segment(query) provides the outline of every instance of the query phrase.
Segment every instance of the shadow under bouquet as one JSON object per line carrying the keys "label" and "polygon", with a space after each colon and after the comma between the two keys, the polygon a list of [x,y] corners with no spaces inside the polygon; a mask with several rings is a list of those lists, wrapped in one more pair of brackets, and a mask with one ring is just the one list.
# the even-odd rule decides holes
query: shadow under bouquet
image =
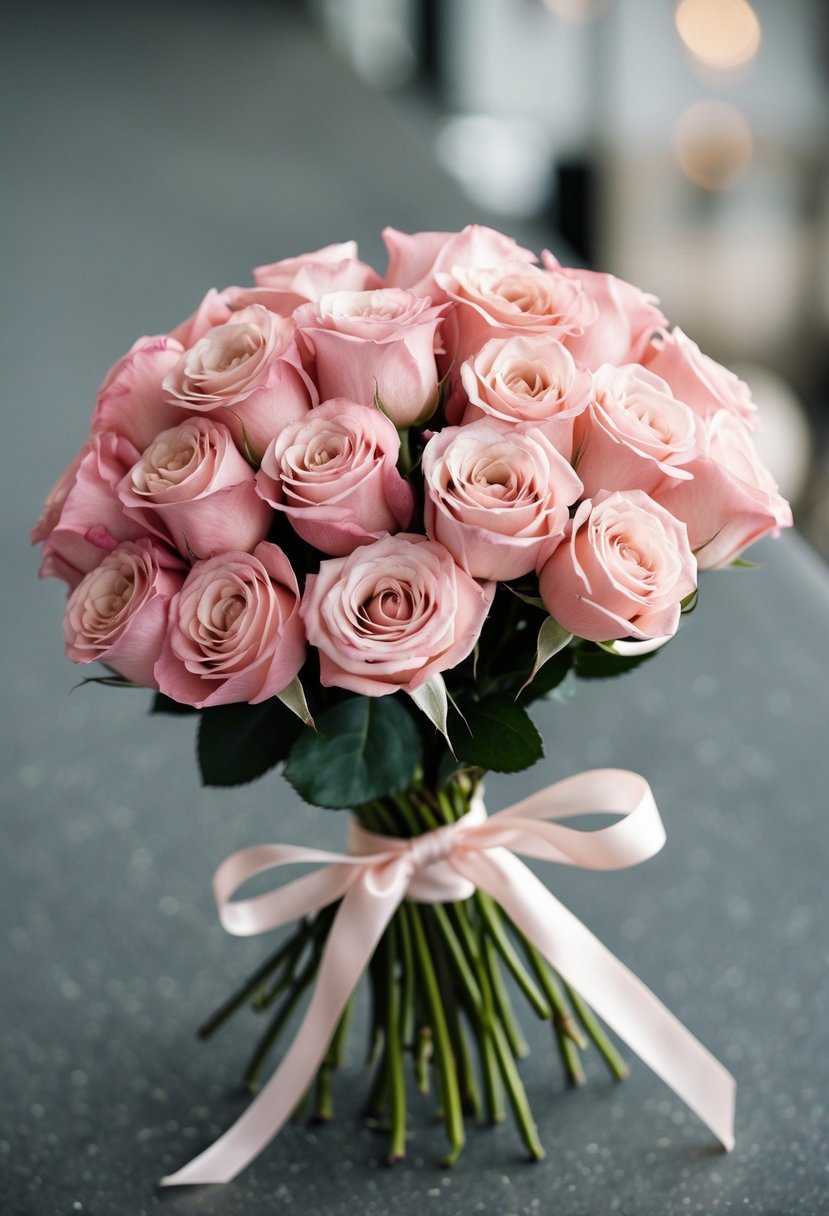
{"label": "shadow under bouquet", "polygon": [[[583,1082],[582,1051],[592,1044],[618,1079],[627,1071],[596,1013],[706,1121],[726,1148],[732,1144],[733,1080],[656,998],[561,905],[517,855],[599,870],[635,865],[661,848],[665,834],[645,780],[621,770],[581,773],[487,819],[482,797],[485,773],[525,770],[544,750],[529,708],[538,698],[564,696],[572,681],[619,675],[656,654],[696,604],[698,569],[734,566],[751,541],[791,523],[790,512],[753,446],[755,410],[747,387],[666,320],[653,297],[610,275],[563,267],[546,251],[540,259],[495,230],[472,226],[457,234],[384,232],[390,263],[382,279],[347,242],[256,269],[253,285],[209,292],[193,316],[169,334],[142,338],[112,367],[99,391],[87,442],[56,485],[33,535],[43,546],[42,572],[69,584],[64,629],[68,658],[109,668],[99,682],[155,688],[155,712],[199,714],[198,759],[205,784],[227,786],[248,782],[277,767],[308,804],[351,811],[345,854],[279,844],[247,848],[223,862],[213,881],[221,919],[230,932],[247,936],[290,924],[276,951],[201,1029],[206,1037],[249,1002],[265,1023],[244,1078],[253,1090],[284,1029],[310,990],[307,1013],[274,1075],[232,1129],[165,1183],[227,1181],[252,1160],[285,1121],[305,1109],[321,1120],[331,1116],[331,1073],[342,1061],[354,990],[366,971],[370,986],[368,1118],[388,1129],[390,1161],[406,1154],[407,1090],[435,1090],[453,1162],[463,1147],[466,1116],[497,1123],[511,1110],[530,1156],[544,1156],[518,1067],[527,1049],[514,1003],[550,1023],[568,1083]],[[258,873],[309,861],[319,868],[254,897],[233,898]],[[588,831],[565,821],[594,812],[615,814],[613,824]]]}

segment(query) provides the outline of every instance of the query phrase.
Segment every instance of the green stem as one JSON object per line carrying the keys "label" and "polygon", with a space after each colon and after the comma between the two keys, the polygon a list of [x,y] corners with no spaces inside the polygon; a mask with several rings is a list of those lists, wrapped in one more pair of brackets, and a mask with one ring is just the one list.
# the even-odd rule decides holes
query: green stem
{"label": "green stem", "polygon": [[542,1160],[546,1154],[538,1136],[538,1132],[519,1072],[501,1024],[496,1021],[493,1026],[495,1049],[506,1087],[520,1129],[525,1143],[532,1157],[536,1160]]}
{"label": "green stem", "polygon": [[263,982],[283,961],[293,947],[295,938],[303,929],[299,929],[272,954],[226,1002],[220,1006],[198,1030],[198,1037],[205,1039],[210,1038],[236,1011],[250,999]]}
{"label": "green stem", "polygon": [[525,1058],[530,1051],[513,1010],[506,987],[499,967],[497,950],[491,941],[487,938],[486,947],[486,962],[492,988],[495,1005],[513,1054],[518,1058]]}
{"label": "green stem", "polygon": [[492,1123],[502,1122],[505,1117],[501,1079],[494,1045],[492,1028],[495,1017],[494,1002],[488,975],[481,958],[481,954],[469,916],[470,910],[465,902],[452,905],[452,912],[462,943],[476,975],[481,998],[481,1020],[477,1037],[486,1102],[489,1118]]}
{"label": "green stem", "polygon": [[587,1043],[576,1025],[564,999],[564,995],[550,966],[533,944],[521,935],[521,942],[526,955],[553,1010],[553,1019],[557,1030],[583,1050],[587,1047]]}
{"label": "green stem", "polygon": [[397,934],[394,920],[389,924],[383,939],[386,955],[387,1014],[386,1029],[386,1056],[388,1063],[391,1115],[391,1133],[388,1158],[390,1163],[403,1159],[406,1154],[406,1129],[407,1113],[403,1054],[400,1034],[401,1026],[400,994],[396,972],[397,954]]}
{"label": "green stem", "polygon": [[570,985],[566,985],[567,992],[574,1009],[586,1032],[605,1060],[614,1078],[619,1081],[623,1080],[630,1074],[627,1065],[606,1034],[592,1011],[580,995]]}
{"label": "green stem", "polygon": [[266,1058],[276,1043],[281,1032],[299,1002],[300,998],[316,974],[319,958],[319,951],[315,950],[313,955],[300,974],[294,977],[293,986],[277,1012],[270,1026],[260,1040],[250,1060],[243,1079],[243,1084],[252,1091],[256,1091],[260,1072]]}
{"label": "green stem", "polygon": [[539,1017],[546,1020],[552,1019],[552,1010],[536,984],[521,963],[504,927],[500,910],[491,898],[482,891],[476,891],[475,898],[483,920],[492,939],[508,969]]}

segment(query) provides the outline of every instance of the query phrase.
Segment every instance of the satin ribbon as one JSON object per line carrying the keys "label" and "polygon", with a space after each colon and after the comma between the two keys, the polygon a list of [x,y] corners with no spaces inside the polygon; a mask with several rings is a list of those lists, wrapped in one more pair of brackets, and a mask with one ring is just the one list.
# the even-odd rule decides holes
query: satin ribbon
{"label": "satin ribbon", "polygon": [[[261,934],[341,900],[322,953],[315,990],[302,1024],[275,1074],[234,1125],[219,1139],[177,1172],[162,1179],[162,1186],[228,1182],[244,1169],[281,1129],[314,1078],[344,1008],[393,915],[404,899],[430,903],[468,897],[476,887],[490,895],[556,970],[651,1069],[706,1123],[727,1151],[734,1145],[735,1079],[628,968],[612,955],[515,854],[595,871],[624,869],[652,857],[665,843],[665,830],[647,782],[635,773],[619,770],[596,770],[568,778],[488,818],[479,798],[463,819],[408,840],[369,833],[352,820],[348,855],[289,845],[251,847],[226,858],[214,875],[214,892],[221,922],[230,933],[244,937]],[[253,876],[285,865],[317,862],[322,868],[258,897],[234,901],[234,893]],[[560,820],[598,811],[620,815],[610,826],[588,831],[563,825]]]}

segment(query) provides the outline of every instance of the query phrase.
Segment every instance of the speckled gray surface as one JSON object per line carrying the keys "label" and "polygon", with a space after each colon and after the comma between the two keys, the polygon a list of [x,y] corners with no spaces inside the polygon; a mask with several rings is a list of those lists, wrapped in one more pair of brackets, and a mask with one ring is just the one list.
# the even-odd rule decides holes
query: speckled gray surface
{"label": "speckled gray surface", "polygon": [[48,484],[79,444],[93,391],[106,365],[140,333],[176,323],[206,286],[241,279],[251,264],[356,234],[375,258],[379,225],[458,227],[470,212],[433,170],[423,135],[354,83],[299,24],[263,5],[111,9],[40,4],[21,10],[3,40],[7,124],[3,151],[8,247],[2,314],[4,390],[2,607],[5,629],[0,880],[0,1209],[2,1216],[140,1216],[152,1212],[257,1216],[296,1209],[312,1216],[399,1212],[660,1216],[733,1211],[788,1216],[829,1212],[829,1001],[826,879],[829,854],[827,714],[829,578],[795,538],[762,548],[766,569],[705,578],[700,610],[665,654],[616,686],[581,687],[572,703],[542,710],[548,759],[520,779],[489,781],[488,802],[493,809],[558,777],[594,765],[632,766],[650,777],[668,827],[668,848],[640,870],[606,876],[544,871],[554,889],[733,1070],[739,1083],[736,1152],[720,1154],[705,1128],[640,1064],[623,1086],[612,1086],[594,1060],[587,1088],[567,1094],[545,1028],[526,1022],[533,1051],[524,1073],[549,1155],[542,1165],[526,1166],[513,1129],[472,1130],[466,1154],[451,1173],[438,1168],[442,1134],[419,1109],[405,1166],[382,1167],[382,1144],[356,1120],[365,1081],[356,1037],[350,1069],[337,1077],[338,1121],[322,1130],[291,1125],[249,1170],[229,1186],[158,1193],[156,1180],[221,1131],[244,1105],[234,1086],[248,1049],[251,1020],[231,1025],[208,1047],[194,1040],[194,1027],[259,958],[265,945],[226,938],[216,923],[208,884],[215,865],[236,847],[265,840],[341,842],[343,817],[303,808],[277,777],[228,795],[197,789],[191,722],[148,718],[145,693],[72,688],[78,674],[60,655],[61,588],[38,583],[24,537]]}

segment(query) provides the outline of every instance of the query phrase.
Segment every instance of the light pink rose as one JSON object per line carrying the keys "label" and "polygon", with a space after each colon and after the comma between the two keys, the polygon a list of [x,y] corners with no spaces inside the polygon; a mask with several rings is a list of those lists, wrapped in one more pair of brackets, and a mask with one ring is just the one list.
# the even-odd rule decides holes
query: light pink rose
{"label": "light pink rose", "polygon": [[540,594],[549,613],[563,628],[586,640],[605,641],[627,637],[640,640],[671,637],[678,627],[682,602],[696,587],[696,566],[684,525],[642,491],[602,493],[580,505],[569,526],[569,536],[542,565],[539,577]]}
{"label": "light pink rose", "polygon": [[194,564],[178,594],[170,604],[168,633],[154,672],[161,691],[174,700],[200,708],[237,702],[260,703],[284,690],[297,675],[305,659],[305,638],[299,614],[299,590],[291,564],[278,546],[264,541],[251,554],[237,550]]}
{"label": "light pink rose", "polygon": [[369,266],[357,258],[357,242],[349,241],[255,268],[254,272],[255,288],[229,288],[226,293],[236,308],[258,303],[283,316],[288,316],[302,303],[319,300],[324,294],[339,291],[361,291],[381,287],[380,276]]}
{"label": "light pink rose", "polygon": [[183,345],[169,336],[141,337],[122,358],[111,368],[99,390],[91,422],[92,432],[113,431],[126,437],[139,451],[146,447],[159,432],[181,421],[181,410],[165,400],[162,391],[162,381],[177,363],[183,352]]}
{"label": "light pink rose", "polygon": [[749,430],[739,417],[727,410],[722,410],[698,424],[706,431],[705,453],[687,467],[693,480],[662,487],[656,497],[670,512],[687,525],[690,542],[696,553],[700,569],[728,565],[749,545],[764,535],[792,525],[791,507],[781,496],[771,475],[759,457]]}
{"label": "light pink rose", "polygon": [[443,309],[407,291],[390,288],[376,291],[331,293],[322,297],[318,303],[305,305],[297,310],[294,317],[316,360],[316,380],[322,400],[343,396],[364,405],[371,405],[378,393],[384,408],[399,429],[427,419],[437,403],[438,375],[435,358],[436,333]]}
{"label": "light pink rose", "polygon": [[692,476],[686,467],[698,454],[695,416],[685,404],[676,400],[665,382],[636,363],[617,368],[607,365],[599,369],[593,376],[593,398],[587,410],[576,419],[574,433],[574,449],[577,455],[576,466],[587,496],[594,497],[601,491],[642,489],[652,494],[668,479],[671,483]]}
{"label": "light pink rose", "polygon": [[514,425],[488,418],[459,428],[446,428],[432,437],[424,449],[422,463],[426,494],[424,513],[427,535],[443,544],[472,577],[508,581],[534,570],[542,554],[553,550],[564,534],[570,506],[581,495],[582,483],[546,434],[547,426]]}
{"label": "light pink rose", "polygon": [[343,556],[387,533],[396,532],[409,525],[415,507],[412,486],[395,468],[401,442],[394,426],[375,406],[363,406],[337,397],[312,410],[301,422],[289,424],[267,448],[256,481],[257,492],[272,506],[286,514],[298,535],[309,544],[329,555]]}
{"label": "light pink rose", "polygon": [[541,334],[560,339],[580,334],[596,320],[597,307],[577,280],[556,269],[543,269],[519,260],[492,266],[453,266],[450,273],[438,272],[435,277],[441,289],[456,306],[447,319],[445,334],[448,349],[459,364],[476,353],[490,339],[521,334]]}
{"label": "light pink rose", "polygon": [[313,385],[303,369],[292,320],[275,315],[261,305],[252,305],[233,314],[231,321],[208,330],[192,347],[184,352],[163,382],[165,400],[188,411],[212,415],[213,419],[229,427],[238,446],[243,446],[244,434],[258,456],[283,426],[302,417],[317,400]]}
{"label": "light pink rose", "polygon": [[721,409],[728,410],[753,430],[756,426],[756,406],[752,399],[749,387],[732,372],[701,352],[697,344],[687,337],[678,326],[670,333],[660,332],[652,340],[644,355],[643,364],[667,382],[676,397],[685,402],[698,416],[709,419]]}
{"label": "light pink rose", "polygon": [[210,289],[203,298],[196,312],[174,329],[169,335],[171,339],[179,342],[184,349],[191,347],[210,330],[229,321],[234,313],[227,291],[220,292],[215,289]]}
{"label": "light pink rose", "polygon": [[125,438],[112,431],[93,436],[63,473],[48,497],[43,513],[32,534],[33,543],[44,542],[40,577],[58,577],[73,587],[122,541],[138,539],[146,535],[147,528],[128,516],[118,496],[117,487],[128,470],[139,457],[138,450]]}
{"label": "light pink rose", "polygon": [[169,568],[170,555],[148,538],[123,543],[105,556],[97,566],[82,579],[69,598],[63,624],[67,658],[76,663],[101,662],[135,685],[157,688],[152,668],[160,655],[166,631],[169,602],[182,585],[184,576],[182,570]]}
{"label": "light pink rose", "polygon": [[389,263],[383,286],[409,289],[416,294],[429,296],[434,302],[441,302],[444,298],[434,276],[439,272],[450,272],[453,266],[496,266],[505,262],[534,262],[538,260],[534,252],[522,248],[511,238],[493,229],[478,225],[469,225],[459,232],[424,232],[409,234],[387,227],[382,234],[389,256]]}
{"label": "light pink rose", "polygon": [[578,362],[592,371],[606,363],[618,365],[640,361],[654,332],[666,328],[668,323],[658,306],[658,299],[626,281],[609,274],[574,268],[563,268],[551,253],[544,251],[541,256],[544,266],[550,270],[559,272],[573,279],[598,307],[595,320],[580,333],[572,333],[563,339]]}
{"label": "light pink rose", "polygon": [[462,365],[459,375],[469,401],[461,420],[463,425],[486,416],[512,423],[552,423],[556,446],[569,459],[572,454],[573,419],[587,407],[592,391],[591,378],[585,370],[577,366],[571,354],[557,339],[542,334],[492,339]]}
{"label": "light pink rose", "polygon": [[318,575],[308,577],[301,610],[309,642],[319,648],[321,685],[345,688],[371,697],[402,691],[413,692],[438,673],[456,666],[473,651],[494,594],[495,583],[480,585],[456,565],[446,548],[420,535],[398,534],[357,549],[350,556],[323,561]]}
{"label": "light pink rose", "polygon": [[205,559],[228,549],[252,550],[268,533],[272,516],[267,504],[255,493],[255,472],[236,448],[228,428],[210,418],[194,417],[158,435],[118,485],[118,497],[130,516],[150,531],[171,542],[180,553]]}

